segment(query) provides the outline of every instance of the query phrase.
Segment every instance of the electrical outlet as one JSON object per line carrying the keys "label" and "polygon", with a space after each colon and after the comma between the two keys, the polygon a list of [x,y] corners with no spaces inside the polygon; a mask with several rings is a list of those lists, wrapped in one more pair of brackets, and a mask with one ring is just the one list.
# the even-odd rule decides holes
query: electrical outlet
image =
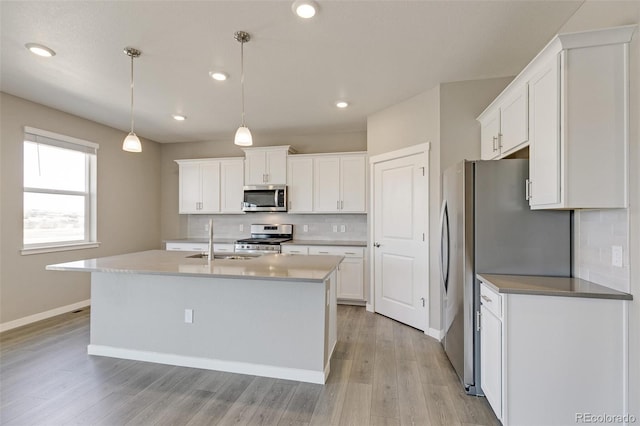
{"label": "electrical outlet", "polygon": [[612,246],[611,249],[611,262],[613,266],[621,268],[623,267],[623,250],[622,246]]}
{"label": "electrical outlet", "polygon": [[305,224],[303,226],[303,232],[308,232],[308,226],[309,225]]}
{"label": "electrical outlet", "polygon": [[184,316],[184,322],[187,323],[193,323],[193,309],[185,309]]}
{"label": "electrical outlet", "polygon": [[345,231],[346,233],[346,224],[345,226],[344,224],[340,226],[340,232],[344,233]]}
{"label": "electrical outlet", "polygon": [[243,224],[239,224],[239,232],[243,232],[244,228]]}
{"label": "electrical outlet", "polygon": [[332,227],[333,231],[334,232],[338,232],[338,225],[334,224]]}
{"label": "electrical outlet", "polygon": [[209,225],[207,222],[204,226],[205,233],[206,232],[210,231],[209,230]]}

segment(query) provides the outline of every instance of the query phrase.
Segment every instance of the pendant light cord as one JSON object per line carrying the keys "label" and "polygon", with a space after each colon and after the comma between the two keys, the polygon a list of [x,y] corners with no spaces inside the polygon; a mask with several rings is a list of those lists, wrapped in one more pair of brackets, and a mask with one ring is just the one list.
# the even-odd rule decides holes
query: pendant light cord
{"label": "pendant light cord", "polygon": [[244,55],[243,51],[244,41],[241,41],[241,95],[242,117],[242,127],[245,127],[245,114],[244,93]]}
{"label": "pendant light cord", "polygon": [[131,133],[133,133],[134,129],[134,117],[133,113],[134,105],[134,63],[133,65],[134,60],[134,56],[132,54],[131,56],[131,83],[130,87],[131,91],[131,106],[130,111],[131,129]]}

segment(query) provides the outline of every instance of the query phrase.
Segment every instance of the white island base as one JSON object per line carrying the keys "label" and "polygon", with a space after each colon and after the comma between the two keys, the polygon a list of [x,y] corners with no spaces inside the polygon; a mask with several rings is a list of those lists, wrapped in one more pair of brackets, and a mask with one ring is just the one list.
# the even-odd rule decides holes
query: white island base
{"label": "white island base", "polygon": [[[286,379],[323,384],[328,377],[331,355],[336,343],[336,297],[335,271],[324,280],[306,281],[267,279],[244,279],[206,276],[186,276],[109,272],[92,272],[91,287],[91,334],[88,354]],[[193,322],[188,322],[189,311]]]}

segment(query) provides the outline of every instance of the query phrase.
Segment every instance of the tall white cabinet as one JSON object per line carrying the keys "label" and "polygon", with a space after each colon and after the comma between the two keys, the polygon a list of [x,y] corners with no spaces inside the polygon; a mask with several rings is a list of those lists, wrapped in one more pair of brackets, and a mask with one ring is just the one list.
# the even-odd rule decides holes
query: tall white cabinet
{"label": "tall white cabinet", "polygon": [[179,214],[185,214],[242,214],[242,208],[244,165],[244,158],[225,158],[223,159],[195,159],[175,160],[179,167]]}

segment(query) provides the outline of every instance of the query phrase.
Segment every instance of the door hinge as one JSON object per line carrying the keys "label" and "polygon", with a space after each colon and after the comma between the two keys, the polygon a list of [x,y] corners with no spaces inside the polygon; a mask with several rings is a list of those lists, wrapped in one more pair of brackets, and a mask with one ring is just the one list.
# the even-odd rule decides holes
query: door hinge
{"label": "door hinge", "polygon": [[420,299],[422,303],[422,307],[425,307],[425,298],[423,297]]}
{"label": "door hinge", "polygon": [[425,233],[422,233],[422,241],[425,241]]}
{"label": "door hinge", "polygon": [[423,166],[424,167],[419,167],[419,170],[420,168],[422,172],[422,176],[425,176],[425,167]]}

